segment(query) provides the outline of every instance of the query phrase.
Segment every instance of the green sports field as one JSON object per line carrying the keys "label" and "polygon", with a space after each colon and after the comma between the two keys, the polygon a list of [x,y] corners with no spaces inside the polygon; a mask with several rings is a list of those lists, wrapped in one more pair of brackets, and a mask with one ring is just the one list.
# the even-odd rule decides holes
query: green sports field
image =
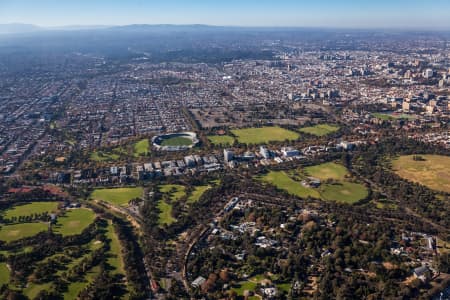
{"label": "green sports field", "polygon": [[373,113],[372,115],[377,118],[382,120],[389,121],[395,120],[398,119],[404,119],[411,120],[416,118],[415,116],[411,115],[403,114],[399,114],[395,115],[386,113]]}
{"label": "green sports field", "polygon": [[248,128],[242,129],[235,129],[230,131],[236,136],[239,143],[248,144],[265,144],[270,142],[283,141],[287,140],[291,141],[299,139],[299,134],[295,132],[276,126],[274,127]]}
{"label": "green sports field", "polygon": [[343,203],[347,203],[350,204],[355,203],[362,199],[366,198],[368,195],[368,190],[362,185],[357,183],[345,182],[340,182],[332,184],[325,184],[320,187],[320,192],[322,199],[329,201],[335,201]]}
{"label": "green sports field", "polygon": [[331,179],[339,180],[344,178],[348,174],[348,170],[342,165],[336,163],[330,162],[305,168],[305,173],[309,176],[311,176],[322,180]]}
{"label": "green sports field", "polygon": [[207,137],[210,142],[215,145],[220,146],[229,146],[233,144],[234,142],[235,141],[233,137],[226,135],[220,135],[222,136],[216,135],[211,135]]}
{"label": "green sports field", "polygon": [[35,214],[41,214],[46,212],[48,213],[55,212],[58,206],[58,202],[33,202],[29,203],[16,205],[4,211],[2,214],[5,219],[10,220],[15,217],[18,218],[22,216],[31,216]]}
{"label": "green sports field", "polygon": [[431,189],[450,193],[450,156],[434,155],[418,155],[424,160],[413,160],[414,155],[408,155],[406,156],[401,156],[392,161],[393,170],[401,177],[410,181],[419,183]]}
{"label": "green sports field", "polygon": [[303,133],[307,133],[313,135],[321,137],[337,131],[339,130],[339,126],[326,124],[319,124],[321,125],[317,125],[309,127],[300,128],[299,131]]}
{"label": "green sports field", "polygon": [[93,222],[95,218],[95,214],[92,210],[83,208],[73,209],[69,210],[62,216],[58,217],[57,224],[53,226],[53,232],[66,236],[79,234],[85,229]]}
{"label": "green sports field", "polygon": [[264,182],[272,184],[278,188],[287,192],[292,195],[294,195],[302,198],[311,197],[316,198],[320,198],[319,193],[315,189],[303,186],[300,182],[293,179],[284,171],[271,171],[259,179]]}
{"label": "green sports field", "polygon": [[126,206],[131,199],[137,198],[141,198],[143,194],[143,187],[133,187],[131,188],[120,188],[102,189],[98,189],[94,190],[90,197],[91,199],[102,200],[118,206]]}
{"label": "green sports field", "polygon": [[192,140],[188,138],[177,136],[179,137],[174,137],[166,139],[164,139],[161,143],[162,146],[188,146],[192,145]]}
{"label": "green sports field", "polygon": [[48,230],[48,223],[40,222],[36,222],[32,223],[24,223],[9,225],[5,225],[1,226],[0,231],[0,240],[2,241],[9,242],[33,236],[37,234]]}

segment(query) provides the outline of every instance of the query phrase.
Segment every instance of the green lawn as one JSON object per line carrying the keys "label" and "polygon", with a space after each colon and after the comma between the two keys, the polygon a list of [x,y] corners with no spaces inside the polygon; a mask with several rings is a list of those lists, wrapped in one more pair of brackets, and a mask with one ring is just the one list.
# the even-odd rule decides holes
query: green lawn
{"label": "green lawn", "polygon": [[[92,282],[93,279],[99,274],[100,268],[99,266],[95,266],[95,267],[87,271],[84,275],[82,280],[75,282],[69,283],[67,292],[63,295],[65,299],[75,300],[83,288],[87,286],[88,283]],[[98,249],[102,246],[102,242],[98,243],[94,240],[90,242],[89,250],[91,250],[80,257],[73,260],[67,265],[67,271],[71,270],[83,260],[90,256],[94,250]],[[58,272],[57,275],[61,277],[61,272]]]}
{"label": "green lawn", "polygon": [[295,132],[277,126],[275,127],[247,128],[243,129],[236,129],[231,131],[237,138],[240,143],[249,144],[263,144],[275,141],[283,141],[287,140],[291,141],[299,139],[299,134]]}
{"label": "green lawn", "polygon": [[187,203],[191,204],[197,202],[203,194],[206,191],[212,187],[210,185],[206,185],[204,186],[195,186],[194,189],[191,194],[188,198]]}
{"label": "green lawn", "polygon": [[326,124],[321,124],[319,125],[312,126],[310,127],[305,127],[298,130],[301,132],[306,133],[317,136],[321,137],[337,131],[339,130],[339,126]]}
{"label": "green lawn", "polygon": [[450,156],[434,155],[418,155],[424,160],[413,160],[414,155],[408,155],[406,156],[401,156],[393,161],[392,163],[394,171],[401,177],[410,181],[419,183],[431,189],[450,193]]}
{"label": "green lawn", "polygon": [[143,139],[134,144],[134,154],[137,158],[139,156],[148,154],[150,150],[150,144],[148,139]]}
{"label": "green lawn", "polygon": [[22,223],[18,224],[8,225],[1,226],[0,231],[0,240],[8,242],[15,241],[24,238],[30,237],[35,235],[41,232],[47,231],[48,227],[48,224],[43,222],[37,222],[35,223]]}
{"label": "green lawn", "polygon": [[415,116],[404,114],[396,114],[396,115],[385,113],[372,113],[373,116],[379,119],[387,121],[390,121],[398,119],[406,119],[411,120],[416,118]]}
{"label": "green lawn", "polygon": [[[160,192],[164,194],[168,194],[170,202],[175,202],[179,200],[186,195],[186,191],[184,186],[180,185],[172,184],[162,185],[158,186]],[[175,222],[176,220],[172,215],[172,210],[173,208],[171,203],[168,203],[164,200],[160,200],[157,206],[160,211],[159,218],[159,222],[158,220],[159,225],[169,225]]]}
{"label": "green lawn", "polygon": [[137,198],[141,198],[143,193],[143,187],[134,187],[132,188],[122,188],[102,189],[98,189],[94,190],[90,197],[93,199],[102,200],[118,206],[126,206],[131,199]]}
{"label": "green lawn", "polygon": [[[368,190],[363,184],[349,182],[346,178],[348,171],[345,167],[336,163],[327,163],[305,168],[303,171],[299,170],[286,172],[284,171],[270,171],[269,173],[259,177],[258,179],[273,185],[280,189],[285,191],[291,194],[302,198],[311,197],[328,201],[334,201],[351,204],[358,202],[368,196]],[[319,188],[312,188],[303,186],[300,181],[307,176],[310,176],[321,179],[322,183]],[[329,178],[335,181],[331,183],[324,182]]]}
{"label": "green lawn", "polygon": [[165,225],[169,225],[175,222],[177,220],[173,217],[172,216],[172,209],[173,209],[172,205],[167,203],[163,200],[160,200],[157,206],[160,211],[159,218],[158,222],[160,226]]}
{"label": "green lawn", "polygon": [[393,120],[397,119],[396,118],[389,114],[383,113],[372,113],[373,117],[386,121]]}
{"label": "green lawn", "polygon": [[220,135],[211,135],[207,137],[210,142],[215,145],[222,146],[228,146],[233,144],[234,142],[234,138],[230,136],[226,135],[218,136]]}
{"label": "green lawn", "polygon": [[289,283],[278,283],[280,284],[276,284],[276,288],[277,286],[278,290],[283,291],[286,293],[289,293],[291,288],[291,284]]}
{"label": "green lawn", "polygon": [[163,146],[188,146],[192,145],[192,140],[188,138],[177,136],[179,137],[174,137],[166,139],[163,140],[161,144]]}
{"label": "green lawn", "polygon": [[62,216],[58,217],[57,224],[53,226],[53,231],[64,236],[75,235],[79,234],[86,228],[94,221],[96,215],[92,210],[83,208],[73,209],[69,210]]}
{"label": "green lawn", "polygon": [[90,160],[97,162],[111,161],[115,161],[119,159],[120,157],[120,155],[115,153],[111,153],[102,151],[95,151],[90,154]]}
{"label": "green lawn", "polygon": [[331,201],[335,201],[343,203],[352,204],[357,202],[367,197],[368,195],[368,191],[365,186],[361,184],[348,182],[341,182],[333,184],[324,184],[320,187],[321,195],[324,200]]}
{"label": "green lawn", "polygon": [[167,185],[162,185],[158,186],[160,192],[165,194],[169,194],[170,196],[171,201],[177,201],[186,195],[185,187],[181,185],[173,184],[165,184]]}
{"label": "green lawn", "polygon": [[9,257],[11,255],[15,255],[25,253],[29,253],[33,251],[33,247],[29,246],[21,248],[9,251],[5,250],[0,250],[0,254],[6,256],[4,257]]}
{"label": "green lawn", "polygon": [[238,296],[243,296],[245,290],[254,291],[255,291],[256,287],[257,284],[255,282],[247,281],[242,281],[237,284],[238,286],[232,289],[237,293]]}
{"label": "green lawn", "polygon": [[100,274],[100,266],[96,266],[87,272],[83,282],[76,282],[72,283],[68,286],[68,290],[64,295],[64,299],[67,300],[73,300],[78,299],[78,294],[91,282]]}
{"label": "green lawn", "polygon": [[375,202],[376,207],[379,209],[389,209],[394,210],[398,208],[398,205],[390,201],[386,200],[379,200]]}
{"label": "green lawn", "polygon": [[28,297],[30,299],[35,299],[35,298],[39,293],[40,292],[44,290],[50,290],[52,283],[37,284],[29,283],[27,289],[26,287],[23,291],[24,295]]}
{"label": "green lawn", "polygon": [[309,196],[316,198],[320,198],[318,191],[313,188],[305,187],[299,182],[292,179],[286,172],[282,171],[270,171],[269,173],[259,178],[264,182],[266,182],[275,186],[279,189],[287,191],[290,194],[300,197],[305,198]]}
{"label": "green lawn", "polygon": [[46,212],[50,213],[56,211],[58,206],[58,202],[31,202],[31,203],[15,205],[15,206],[4,211],[3,216],[6,219],[10,220],[14,217],[19,218],[17,217],[24,216],[31,216],[35,214],[41,214]]}
{"label": "green lawn", "polygon": [[328,162],[330,163],[326,163],[305,168],[305,173],[310,176],[323,180],[330,179],[340,180],[345,178],[345,174],[346,176],[348,174],[348,170],[342,165],[332,162]]}
{"label": "green lawn", "polygon": [[0,263],[0,286],[2,286],[4,284],[8,284],[10,279],[10,272],[6,265],[6,263]]}
{"label": "green lawn", "polygon": [[122,248],[119,240],[117,235],[114,230],[114,228],[111,222],[109,222],[107,229],[106,237],[110,240],[110,249],[108,254],[109,256],[107,260],[108,264],[112,267],[114,268],[114,274],[121,274],[125,277],[124,264],[122,254]]}

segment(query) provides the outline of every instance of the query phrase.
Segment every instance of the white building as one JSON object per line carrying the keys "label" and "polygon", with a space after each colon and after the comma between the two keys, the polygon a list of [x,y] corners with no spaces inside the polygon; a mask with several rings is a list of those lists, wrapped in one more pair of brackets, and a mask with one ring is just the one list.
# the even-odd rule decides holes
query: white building
{"label": "white building", "polygon": [[224,149],[224,160],[225,162],[229,162],[233,160],[234,156],[234,155],[233,151],[226,149]]}
{"label": "white building", "polygon": [[153,167],[152,163],[145,163],[144,166],[144,170],[147,172],[152,172],[154,170]]}
{"label": "white building", "polygon": [[198,287],[202,285],[206,280],[204,277],[200,276],[196,278],[191,284],[192,286],[197,288]]}
{"label": "white building", "polygon": [[434,74],[433,70],[431,69],[426,69],[423,74],[423,77],[426,78],[432,78]]}
{"label": "white building", "polygon": [[263,158],[268,159],[270,158],[270,153],[268,149],[263,146],[260,146],[260,153]]}
{"label": "white building", "polygon": [[291,147],[283,147],[281,150],[282,153],[284,157],[292,157],[299,156],[300,154],[300,152],[298,150]]}
{"label": "white building", "polygon": [[118,167],[114,166],[110,168],[110,173],[113,175],[117,175],[118,173]]}
{"label": "white building", "polygon": [[185,156],[184,159],[185,162],[188,167],[192,167],[195,166],[196,162],[194,156],[192,155],[188,155],[190,156]]}

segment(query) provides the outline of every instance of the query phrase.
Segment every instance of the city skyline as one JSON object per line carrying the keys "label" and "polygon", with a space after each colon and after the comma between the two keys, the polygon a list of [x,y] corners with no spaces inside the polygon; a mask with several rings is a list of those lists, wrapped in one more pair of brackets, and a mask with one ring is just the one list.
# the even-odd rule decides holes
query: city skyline
{"label": "city skyline", "polygon": [[116,25],[139,24],[201,24],[225,26],[299,27],[371,28],[407,28],[446,29],[450,28],[450,2],[440,0],[434,1],[432,7],[428,1],[417,0],[409,1],[360,1],[337,1],[323,0],[313,2],[284,0],[275,2],[266,0],[258,1],[253,0],[241,1],[232,0],[224,2],[201,0],[191,1],[187,4],[181,0],[157,1],[108,1],[104,0],[90,1],[83,0],[77,1],[64,1],[47,0],[39,1],[39,6],[30,0],[0,0],[0,18],[3,23],[24,23],[47,27],[52,27],[78,25]]}

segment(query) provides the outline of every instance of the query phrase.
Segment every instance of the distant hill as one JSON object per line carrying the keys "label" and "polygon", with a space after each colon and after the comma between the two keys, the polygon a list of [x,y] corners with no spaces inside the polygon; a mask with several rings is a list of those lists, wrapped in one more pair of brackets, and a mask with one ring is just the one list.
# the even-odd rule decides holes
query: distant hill
{"label": "distant hill", "polygon": [[113,26],[107,29],[117,31],[122,31],[127,32],[125,31],[136,32],[142,31],[149,32],[157,32],[162,31],[166,32],[181,31],[205,31],[222,29],[227,27],[205,25],[199,24],[180,25],[164,24],[130,24],[132,25],[117,26]]}
{"label": "distant hill", "polygon": [[56,30],[69,31],[88,30],[94,30],[110,28],[112,26],[104,25],[69,25],[68,26],[64,26],[50,27],[43,28],[46,30]]}
{"label": "distant hill", "polygon": [[164,32],[168,33],[179,32],[203,32],[218,31],[228,29],[236,29],[239,27],[230,27],[214,26],[198,24],[181,25],[161,24],[134,24],[119,26],[97,25],[72,25],[66,26],[42,27],[30,24],[13,23],[11,24],[0,24],[0,34],[9,34],[28,33],[52,31],[80,31],[89,30],[100,31],[105,30],[106,32],[141,33],[157,33]]}
{"label": "distant hill", "polygon": [[10,24],[0,24],[0,34],[6,34],[25,33],[38,31],[43,29],[42,28],[31,24],[12,23]]}

